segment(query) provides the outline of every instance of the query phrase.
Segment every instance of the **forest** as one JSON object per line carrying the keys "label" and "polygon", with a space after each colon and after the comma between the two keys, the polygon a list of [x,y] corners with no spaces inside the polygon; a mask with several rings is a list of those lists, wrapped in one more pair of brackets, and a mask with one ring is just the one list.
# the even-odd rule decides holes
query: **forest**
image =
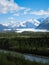
{"label": "forest", "polygon": [[[40,56],[46,56],[46,57],[49,57],[49,33],[48,32],[44,32],[42,33],[42,32],[38,32],[36,33],[36,32],[23,32],[23,33],[16,33],[16,32],[0,32],[0,49],[2,49],[2,50],[10,50],[10,51],[20,52],[20,53],[29,53],[29,54],[40,55]],[[5,55],[4,53],[2,54],[0,53],[0,62],[3,62],[3,64],[0,65],[4,65],[5,62],[5,65],[10,65],[12,63],[13,65],[30,65],[31,64],[31,65],[47,65],[47,64],[41,64],[41,63],[40,64],[36,62],[32,62],[28,60],[27,62],[24,58],[18,58],[17,57],[16,58],[12,56],[12,57],[10,55],[8,55],[8,59],[7,59],[7,56],[4,56]],[[14,60],[12,60],[11,58],[13,58]],[[2,61],[1,61],[1,58],[2,58]],[[9,61],[9,58],[10,58],[10,61]],[[3,55],[3,57],[1,55]],[[3,60],[5,61],[3,62]],[[17,63],[15,61],[17,61]],[[6,64],[6,62],[8,63]],[[29,63],[31,63],[29,64]],[[5,59],[5,60],[4,59]],[[10,62],[11,61],[11,62]],[[23,62],[22,61],[23,61]],[[8,64],[9,63],[9,64]],[[17,64],[18,63],[18,64]]]}
{"label": "forest", "polygon": [[49,33],[48,32],[46,33],[47,32],[43,33],[38,33],[30,32],[32,33],[28,32],[20,33],[21,34],[13,32],[12,33],[10,32],[6,33],[8,32],[4,33],[6,32],[2,33],[0,33],[0,49],[10,50],[15,51],[17,51],[23,53],[31,53],[40,55],[49,56]]}

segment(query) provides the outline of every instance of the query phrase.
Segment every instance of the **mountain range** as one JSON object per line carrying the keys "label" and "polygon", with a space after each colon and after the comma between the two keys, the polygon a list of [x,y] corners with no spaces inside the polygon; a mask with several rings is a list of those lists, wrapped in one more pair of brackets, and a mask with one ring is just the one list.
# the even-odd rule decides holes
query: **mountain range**
{"label": "mountain range", "polygon": [[44,29],[49,30],[49,17],[47,17],[47,18],[43,20],[43,22],[35,29]]}
{"label": "mountain range", "polygon": [[[18,23],[19,24],[13,23],[7,25],[7,26],[4,24],[5,25],[1,24],[0,25],[0,31],[11,31],[11,30],[15,31],[24,29],[25,31],[27,29],[33,31],[36,30],[49,30],[49,17],[45,18],[47,19],[42,18],[36,19],[32,19]],[[31,30],[31,29],[32,29],[33,30]]]}

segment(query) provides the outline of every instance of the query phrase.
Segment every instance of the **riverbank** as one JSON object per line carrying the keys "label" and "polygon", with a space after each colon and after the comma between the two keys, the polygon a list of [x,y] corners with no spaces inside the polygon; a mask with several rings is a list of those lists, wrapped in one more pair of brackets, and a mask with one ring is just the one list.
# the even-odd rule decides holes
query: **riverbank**
{"label": "riverbank", "polygon": [[[31,61],[29,59],[25,59],[27,58],[23,56],[23,54],[15,52],[10,51],[0,50],[0,64],[3,65],[49,65],[49,63],[37,62],[35,60]],[[25,54],[25,56],[26,56],[26,55]]]}
{"label": "riverbank", "polygon": [[[18,59],[18,64],[17,65],[24,65],[24,64],[27,65],[27,64],[25,64],[25,63],[28,63],[28,65],[40,65],[40,63],[42,63],[41,65],[45,65],[41,62],[38,63],[38,62],[36,62],[34,63],[34,61],[30,61],[30,60],[35,58],[35,60],[40,58],[41,59],[42,58],[43,60],[46,59],[45,63],[47,60],[48,59],[49,62],[49,59],[45,57],[49,57],[49,33],[47,33],[45,32],[45,33],[30,33],[29,34],[27,33],[27,34],[26,33],[18,34],[17,33],[10,33],[10,32],[9,33],[8,32],[7,33],[0,33],[0,49],[4,51],[5,50],[5,53],[9,51],[11,52],[12,51],[12,54],[13,52],[18,52],[18,53],[21,53],[22,55],[24,55],[24,52],[27,56],[28,59],[24,60],[24,57],[23,60],[21,60],[22,58],[19,58],[19,56],[20,54],[18,54],[18,58],[15,59],[15,57],[13,59],[12,56],[11,57],[8,57],[9,60],[6,59],[7,60],[7,62],[12,62],[13,61],[13,63],[16,63],[17,59]],[[24,62],[22,63],[22,61]],[[6,65],[5,63],[4,65]],[[3,61],[3,58],[2,61]],[[30,55],[30,54],[32,54]],[[37,55],[39,55],[37,56]],[[9,58],[11,58],[9,59]],[[10,60],[10,59],[12,59]],[[19,63],[20,62],[20,64]],[[6,50],[7,50],[7,51]],[[28,54],[28,55],[27,54]],[[3,55],[4,56],[4,55]],[[17,56],[16,57],[17,57]],[[6,57],[7,58],[7,57]],[[44,58],[44,59],[43,58]],[[13,60],[14,59],[14,60]],[[11,60],[12,60],[12,61]],[[20,61],[19,61],[20,60]],[[38,60],[39,61],[39,60]],[[6,61],[5,61],[6,62]],[[21,62],[20,61],[21,61]],[[30,62],[31,62],[31,63]],[[24,63],[24,64],[23,64]],[[29,64],[30,63],[30,64]],[[33,63],[34,63],[34,64]],[[8,64],[9,65],[9,64]],[[11,65],[12,65],[12,64]],[[16,65],[16,64],[15,64]],[[47,65],[47,64],[46,65]],[[49,65],[49,64],[48,65]]]}
{"label": "riverbank", "polygon": [[[26,58],[31,61],[34,61],[41,62],[42,61],[44,63],[48,63],[49,62],[49,58],[40,56],[35,55],[31,54],[22,53],[13,51],[9,51],[8,49],[8,51],[4,50],[0,50],[0,53],[10,54],[16,57],[17,54],[17,57],[22,57],[26,59]],[[39,61],[37,61],[37,60],[38,60]]]}
{"label": "riverbank", "polygon": [[27,54],[31,54],[37,56],[48,58],[49,58],[49,51],[44,51],[32,50],[29,51],[27,48],[27,50],[23,49],[0,49],[1,50],[11,51],[20,53],[25,54],[26,53]]}

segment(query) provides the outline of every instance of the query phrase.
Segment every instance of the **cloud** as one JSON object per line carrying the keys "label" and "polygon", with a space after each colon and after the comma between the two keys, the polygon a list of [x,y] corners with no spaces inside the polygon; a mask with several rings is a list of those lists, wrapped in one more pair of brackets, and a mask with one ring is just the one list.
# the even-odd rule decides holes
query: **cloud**
{"label": "cloud", "polygon": [[24,11],[24,14],[29,14],[40,15],[49,15],[49,7],[47,11],[44,10],[34,11],[29,10],[31,9]]}
{"label": "cloud", "polygon": [[30,14],[39,15],[49,15],[49,11],[39,10],[41,11],[36,11],[30,12]]}
{"label": "cloud", "polygon": [[3,14],[10,12],[11,14],[12,12],[21,10],[26,9],[24,7],[20,7],[17,3],[14,2],[14,0],[0,0],[0,13],[4,13]]}
{"label": "cloud", "polygon": [[15,27],[16,26],[17,28],[18,24],[17,21],[10,20],[12,21],[8,22],[2,22],[1,24],[5,26],[8,26],[10,28],[11,27]]}
{"label": "cloud", "polygon": [[24,14],[28,14],[29,10],[30,11],[32,10],[30,8],[26,8],[24,11]]}
{"label": "cloud", "polygon": [[[20,16],[20,14],[18,13],[20,10],[24,10],[23,11],[22,15],[24,12],[24,15],[29,14],[34,15],[32,14],[37,15],[49,15],[49,7],[47,11],[43,10],[36,11],[32,11],[32,9],[24,7],[19,6],[18,4],[13,1],[15,0],[0,0],[0,13],[4,14],[8,13],[14,13],[14,14],[12,15],[15,16]],[[17,12],[15,13],[14,12]]]}
{"label": "cloud", "polygon": [[7,19],[14,20],[14,17],[10,17]]}
{"label": "cloud", "polygon": [[13,16],[20,16],[20,14],[18,13],[14,13]]}
{"label": "cloud", "polygon": [[37,32],[49,32],[49,30],[42,29],[38,29],[30,28],[26,28],[22,29],[17,29],[17,31],[15,32],[21,33],[25,31]]}
{"label": "cloud", "polygon": [[5,22],[1,23],[1,24],[5,26],[9,26],[9,22]]}

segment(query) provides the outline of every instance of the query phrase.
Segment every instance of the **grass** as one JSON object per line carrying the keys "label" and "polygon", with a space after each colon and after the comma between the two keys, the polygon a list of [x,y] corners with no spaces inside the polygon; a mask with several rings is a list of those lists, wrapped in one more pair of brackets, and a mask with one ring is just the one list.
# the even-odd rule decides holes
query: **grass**
{"label": "grass", "polygon": [[0,65],[49,65],[49,64],[45,63],[43,63],[39,62],[39,63],[34,61],[32,62],[33,61],[25,60],[25,59],[22,54],[16,53],[12,53],[14,54],[8,53],[0,52]]}

